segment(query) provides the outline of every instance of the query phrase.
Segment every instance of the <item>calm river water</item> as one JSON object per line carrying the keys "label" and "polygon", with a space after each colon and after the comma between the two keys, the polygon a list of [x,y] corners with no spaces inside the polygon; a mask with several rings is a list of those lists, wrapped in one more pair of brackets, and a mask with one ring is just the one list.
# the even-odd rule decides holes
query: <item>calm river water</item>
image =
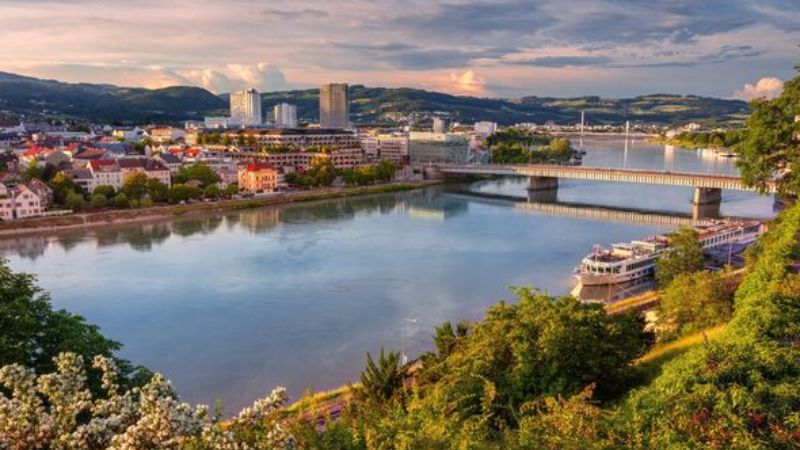
{"label": "calm river water", "polygon": [[[286,385],[295,398],[308,388],[327,389],[357,379],[367,351],[376,352],[383,346],[399,350],[405,324],[407,353],[412,356],[429,348],[433,327],[445,320],[479,319],[489,304],[509,296],[508,285],[533,285],[557,295],[567,294],[574,286],[571,270],[595,244],[626,241],[669,229],[666,225],[596,221],[514,209],[514,203],[454,195],[435,188],[404,193],[286,206],[89,231],[75,231],[0,241],[0,250],[14,269],[37,274],[42,286],[52,293],[54,305],[82,315],[124,346],[121,356],[165,374],[187,402],[211,403],[221,397],[229,413],[269,392],[274,385]],[[586,141],[585,165],[736,173],[732,162],[681,149],[669,150],[637,140],[625,152],[622,138],[596,138]],[[692,191],[686,188],[569,181],[563,180],[557,201],[689,214]],[[745,193],[724,192],[722,215],[767,217],[772,214],[772,199]],[[484,194],[526,197],[523,180],[480,182],[462,188]]]}

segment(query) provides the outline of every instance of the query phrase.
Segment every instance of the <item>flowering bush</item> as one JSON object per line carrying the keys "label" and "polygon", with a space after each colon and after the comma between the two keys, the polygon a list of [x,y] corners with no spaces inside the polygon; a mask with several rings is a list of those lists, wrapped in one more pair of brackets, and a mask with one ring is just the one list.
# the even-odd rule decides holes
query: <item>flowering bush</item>
{"label": "flowering bush", "polygon": [[101,372],[104,395],[94,397],[87,387],[87,380],[82,357],[73,353],[62,353],[54,359],[56,372],[37,376],[33,371],[18,364],[7,365],[0,370],[0,386],[11,395],[7,397],[0,389],[0,448],[12,450],[45,449],[88,449],[133,450],[146,448],[236,450],[255,448],[280,449],[293,447],[293,440],[278,421],[278,413],[289,403],[285,388],[276,388],[265,398],[244,409],[231,421],[221,424],[210,418],[206,406],[193,407],[180,401],[168,381],[162,375],[156,375],[143,387],[123,391],[118,384],[118,371],[113,359],[102,356],[94,357],[93,367]]}

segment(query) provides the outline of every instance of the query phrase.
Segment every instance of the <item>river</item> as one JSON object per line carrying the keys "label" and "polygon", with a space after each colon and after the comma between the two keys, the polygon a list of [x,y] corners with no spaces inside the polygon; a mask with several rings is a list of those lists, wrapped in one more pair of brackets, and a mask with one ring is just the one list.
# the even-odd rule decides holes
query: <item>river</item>
{"label": "river", "polygon": [[[668,225],[599,221],[514,208],[514,202],[495,201],[495,195],[474,198],[444,191],[439,187],[402,193],[264,208],[239,212],[93,230],[77,230],[0,241],[0,250],[13,269],[37,274],[41,286],[52,293],[54,305],[84,316],[106,335],[125,344],[120,356],[167,375],[185,401],[209,404],[221,398],[229,413],[267,393],[276,385],[286,386],[295,399],[307,389],[328,389],[357,379],[367,351],[376,352],[382,347],[401,349],[403,333],[410,357],[430,348],[433,327],[445,320],[478,319],[497,299],[512,299],[507,286],[532,285],[556,295],[566,295],[575,285],[571,270],[594,245],[634,239],[670,229]],[[626,152],[622,138],[587,138],[584,165],[736,173],[732,161],[678,148],[671,151],[643,141],[630,142]],[[562,180],[557,201],[628,209],[661,210],[671,215],[690,214],[692,190],[687,188]],[[721,215],[767,217],[773,214],[772,199],[748,193],[724,192]],[[461,190],[526,199],[525,181],[511,179],[462,185]]]}

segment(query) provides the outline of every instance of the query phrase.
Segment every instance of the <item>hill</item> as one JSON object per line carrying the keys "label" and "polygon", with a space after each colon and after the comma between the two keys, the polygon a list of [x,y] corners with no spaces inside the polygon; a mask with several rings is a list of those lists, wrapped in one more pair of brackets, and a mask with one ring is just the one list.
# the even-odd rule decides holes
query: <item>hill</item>
{"label": "hill", "polygon": [[[626,120],[667,124],[688,121],[715,122],[741,120],[749,111],[746,103],[741,101],[695,96],[657,94],[625,99],[609,99],[593,96],[563,99],[547,97],[525,97],[518,99],[496,99],[458,96],[409,88],[375,88],[356,85],[350,87],[351,105],[351,118],[358,123],[390,123],[399,117],[414,113],[443,113],[450,116],[452,120],[470,123],[481,120],[494,121],[504,125],[527,122],[542,123],[553,121],[557,123],[575,123],[579,118],[581,110],[585,110],[589,121],[593,123],[621,124]],[[318,89],[262,93],[263,107],[268,108],[277,103],[284,102],[297,104],[299,118],[310,121],[318,120]]]}
{"label": "hill", "polygon": [[[740,120],[748,113],[748,106],[742,101],[693,96],[657,94],[625,99],[610,99],[592,96],[565,99],[533,96],[511,99],[467,97],[409,88],[388,88],[354,85],[350,87],[351,117],[357,124],[397,123],[399,119],[411,116],[420,121],[428,121],[432,113],[448,116],[454,121],[469,123],[481,120],[494,121],[504,125],[525,122],[544,123],[548,121],[559,123],[575,123],[579,118],[581,110],[585,110],[590,123],[622,124],[625,120],[665,124],[690,121],[713,122]],[[20,114],[86,119],[96,121],[140,123],[145,122],[173,122],[225,114],[228,106],[228,94],[217,96],[202,88],[181,86],[160,89],[128,88],[104,84],[70,83],[33,78],[0,72],[0,110]],[[318,89],[309,89],[267,93],[261,94],[265,113],[276,103],[287,102],[297,105],[299,119],[307,121],[318,121]]]}
{"label": "hill", "polygon": [[45,80],[0,72],[0,109],[18,114],[76,118],[103,121],[136,122],[165,122],[189,119],[201,119],[205,115],[213,111],[223,112],[228,105],[218,97],[202,88],[181,86],[158,89],[128,88],[102,84],[66,83],[53,80]]}

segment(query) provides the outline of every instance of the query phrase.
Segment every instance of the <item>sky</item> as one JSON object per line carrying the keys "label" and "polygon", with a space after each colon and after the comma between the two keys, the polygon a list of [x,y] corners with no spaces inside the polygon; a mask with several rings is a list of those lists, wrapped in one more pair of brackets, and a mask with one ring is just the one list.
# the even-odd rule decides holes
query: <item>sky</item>
{"label": "sky", "polygon": [[73,82],[90,82],[154,88],[176,85],[197,85],[218,93],[251,87],[264,91],[309,88],[329,81],[372,86],[412,87],[464,95],[514,98],[529,95],[565,97],[585,95],[624,97],[653,93],[694,94],[730,98],[772,97],[781,91],[782,82],[797,75],[793,67],[800,64],[800,0],[424,0],[290,0],[0,0],[0,71]]}

